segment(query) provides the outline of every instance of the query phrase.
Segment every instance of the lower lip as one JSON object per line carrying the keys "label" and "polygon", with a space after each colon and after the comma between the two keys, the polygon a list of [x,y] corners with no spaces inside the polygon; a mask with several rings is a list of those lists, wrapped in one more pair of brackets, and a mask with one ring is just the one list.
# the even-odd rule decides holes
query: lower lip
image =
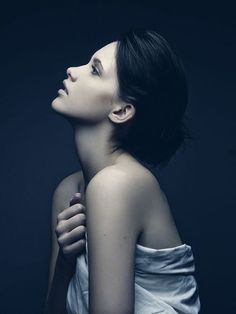
{"label": "lower lip", "polygon": [[68,94],[64,91],[66,90],[60,89],[58,91],[59,94],[67,95]]}

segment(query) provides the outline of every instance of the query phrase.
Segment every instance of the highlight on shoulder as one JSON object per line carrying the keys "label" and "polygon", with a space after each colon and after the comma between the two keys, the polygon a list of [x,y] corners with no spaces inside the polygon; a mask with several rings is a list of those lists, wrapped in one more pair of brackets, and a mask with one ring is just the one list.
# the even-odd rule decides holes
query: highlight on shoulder
{"label": "highlight on shoulder", "polygon": [[151,194],[161,190],[158,182],[155,176],[148,170],[143,167],[132,166],[128,168],[122,166],[112,165],[101,170],[92,178],[87,187],[86,194],[92,191],[95,193],[97,192],[93,190],[106,190],[107,193],[115,193],[116,189],[120,191],[118,192],[125,197],[125,195],[129,195],[129,198],[132,198],[138,203],[140,208],[140,202],[145,203]]}

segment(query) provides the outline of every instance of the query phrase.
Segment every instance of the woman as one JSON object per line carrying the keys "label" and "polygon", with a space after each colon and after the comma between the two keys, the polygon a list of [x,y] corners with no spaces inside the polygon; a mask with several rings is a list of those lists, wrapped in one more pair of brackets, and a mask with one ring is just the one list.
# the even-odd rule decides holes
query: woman
{"label": "woman", "polygon": [[[66,221],[74,215],[82,212],[86,213],[86,252],[78,255],[67,280],[71,278],[66,296],[66,308],[68,313],[112,314],[151,313],[199,313],[200,303],[197,284],[193,275],[195,269],[193,254],[190,246],[182,242],[165,195],[152,171],[153,167],[167,164],[170,159],[188,136],[187,130],[183,122],[183,117],[188,101],[186,80],[182,64],[165,39],[154,31],[141,28],[131,28],[117,40],[101,48],[93,55],[88,64],[67,68],[68,79],[63,81],[66,90],[59,90],[59,96],[52,101],[52,108],[70,122],[73,128],[77,153],[82,172],[80,183],[82,199],[72,201],[69,208],[60,214],[57,222]],[[64,241],[77,228],[74,224],[68,233],[64,233]],[[66,276],[64,272],[54,287],[61,285]],[[65,313],[65,308],[59,307],[53,313]],[[76,207],[75,202],[82,204]],[[65,252],[73,251],[72,247]]]}

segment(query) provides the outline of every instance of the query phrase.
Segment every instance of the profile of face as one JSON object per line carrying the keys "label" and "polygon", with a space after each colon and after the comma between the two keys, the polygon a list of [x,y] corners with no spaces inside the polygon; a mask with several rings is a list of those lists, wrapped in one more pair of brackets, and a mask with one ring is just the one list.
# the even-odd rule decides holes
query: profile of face
{"label": "profile of face", "polygon": [[133,105],[120,101],[117,96],[118,88],[118,83],[116,69],[115,54],[117,42],[112,42],[95,52],[87,64],[74,67],[69,67],[67,70],[68,79],[64,80],[65,89],[58,92],[58,96],[53,100],[51,105],[54,110],[64,116],[73,118],[86,123],[98,123],[108,118],[116,123],[123,123],[132,117],[135,111]]}

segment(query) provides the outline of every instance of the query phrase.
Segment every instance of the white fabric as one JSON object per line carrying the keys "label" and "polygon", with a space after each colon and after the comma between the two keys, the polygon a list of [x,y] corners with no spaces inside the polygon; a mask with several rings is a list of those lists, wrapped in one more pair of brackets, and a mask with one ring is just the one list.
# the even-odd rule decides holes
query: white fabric
{"label": "white fabric", "polygon": [[[134,314],[154,314],[158,313],[167,314],[198,314],[200,310],[200,302],[197,283],[194,277],[195,266],[193,254],[191,246],[184,244],[172,248],[160,249],[155,249],[136,244],[135,275],[135,310]],[[68,314],[88,314],[88,257],[87,240],[86,243],[86,252],[77,257],[76,270],[69,284],[67,295],[66,304]]]}

